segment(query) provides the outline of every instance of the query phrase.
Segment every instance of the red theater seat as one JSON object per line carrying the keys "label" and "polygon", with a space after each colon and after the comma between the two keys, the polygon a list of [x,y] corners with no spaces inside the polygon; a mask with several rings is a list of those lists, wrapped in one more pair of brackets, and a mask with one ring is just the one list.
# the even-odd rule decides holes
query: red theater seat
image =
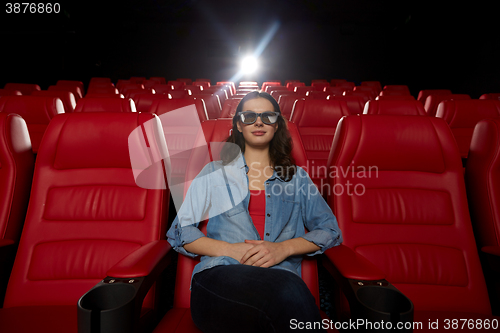
{"label": "red theater seat", "polygon": [[348,107],[350,114],[362,114],[364,109],[365,103],[363,98],[359,96],[345,96],[331,95],[326,99],[331,100],[345,101]]}
{"label": "red theater seat", "polygon": [[329,93],[329,95],[336,95],[343,96],[344,92],[345,91],[347,91],[342,87],[326,87],[324,91]]}
{"label": "red theater seat", "polygon": [[376,97],[375,100],[402,100],[411,101],[415,101],[415,98],[411,95],[388,95],[380,96],[380,95]]}
{"label": "red theater seat", "polygon": [[154,100],[163,99],[169,99],[169,95],[161,94],[140,94],[134,100],[137,112],[149,112],[149,111]]}
{"label": "red theater seat", "polygon": [[380,82],[378,81],[362,81],[361,84],[361,86],[370,86],[375,88],[377,92],[377,94],[381,92],[379,91],[382,91],[382,87]]}
{"label": "red theater seat", "polygon": [[84,94],[84,87],[83,82],[79,81],[65,80],[58,80],[56,84],[58,86],[75,86],[79,88],[80,95],[77,97],[82,98]]}
{"label": "red theater seat", "polygon": [[166,82],[165,78],[163,77],[150,77],[150,79],[149,80],[158,82],[160,84],[165,84]]}
{"label": "red theater seat", "polygon": [[362,98],[364,103],[365,103],[374,98],[370,92],[366,91],[361,91],[357,90],[359,91],[346,91],[344,92],[344,96],[358,96]]}
{"label": "red theater seat", "polygon": [[[168,90],[182,90],[183,88],[186,84],[186,82],[180,81],[168,81],[167,84],[169,86]],[[164,83],[163,85],[165,85]]]}
{"label": "red theater seat", "polygon": [[330,85],[334,87],[339,83],[347,82],[347,80],[345,79],[331,79],[330,81]]}
{"label": "red theater seat", "polygon": [[234,82],[230,81],[219,81],[218,80],[217,85],[227,85],[231,87],[232,94],[235,94],[236,92],[236,88]]}
{"label": "red theater seat", "polygon": [[74,112],[136,112],[135,104],[133,100],[129,99],[107,98],[90,98],[86,97],[79,100],[75,108]]}
{"label": "red theater seat", "polygon": [[210,88],[210,82],[202,81],[196,81],[192,83],[194,84],[192,85],[197,86],[201,86],[203,89],[204,90],[208,88]]}
{"label": "red theater seat", "polygon": [[421,90],[418,95],[417,100],[421,102],[421,103],[425,103],[427,97],[432,94],[437,95],[447,95],[452,94],[451,90],[447,89],[429,89],[425,90]]}
{"label": "red theater seat", "polygon": [[[154,333],[199,333],[201,332],[192,321],[190,307],[190,285],[193,268],[199,262],[199,258],[190,258],[179,254],[178,259],[173,308],[167,312],[166,316],[161,321],[154,331]],[[226,140],[229,135],[232,128],[232,119],[219,119],[217,120],[209,120],[202,123],[202,128],[207,142],[222,142]],[[319,289],[317,268],[315,259],[305,258],[302,263],[301,271],[303,279],[311,291],[316,300],[318,307],[320,303],[319,296]],[[305,162],[305,157],[298,133],[293,123],[288,122],[291,136],[294,143],[294,149],[291,154],[299,166]],[[206,223],[202,222],[200,226],[201,230],[206,232]],[[325,313],[321,311],[322,316],[325,320],[329,320]],[[186,175],[187,179],[192,179],[191,177],[196,175]],[[334,328],[327,332],[337,332]]]}
{"label": "red theater seat", "polygon": [[322,81],[314,81],[313,79],[313,83],[312,81],[311,85],[315,90],[320,91],[324,91],[325,88],[329,88],[330,86],[330,85],[326,80]]}
{"label": "red theater seat", "polygon": [[130,77],[129,81],[132,83],[141,84],[143,84],[146,79],[145,77]]}
{"label": "red theater seat", "polygon": [[198,95],[190,96],[190,97],[196,100],[197,99],[202,100],[205,106],[208,118],[209,119],[216,119],[220,117],[222,107],[221,106],[219,98],[217,95],[209,94],[196,94]]}
{"label": "red theater seat", "polygon": [[358,92],[362,91],[363,92],[367,92],[370,100],[373,99],[375,99],[378,95],[379,93],[375,87],[369,86],[355,86],[353,90],[353,92]]}
{"label": "red theater seat", "polygon": [[374,101],[368,101],[365,105],[364,109],[363,114],[398,115],[411,115],[428,116],[424,109],[421,103],[417,101],[413,100],[408,101],[402,100],[376,100]]}
{"label": "red theater seat", "polygon": [[149,112],[159,115],[190,105],[195,105],[199,117],[201,122],[207,120],[208,118],[204,104],[201,100],[185,99],[157,99],[159,100],[154,100],[150,108]]}
{"label": "red theater seat", "polygon": [[241,99],[229,98],[224,102],[222,110],[220,116],[220,118],[231,118],[235,115],[236,109]]}
{"label": "red theater seat", "polygon": [[306,96],[308,92],[313,91],[317,91],[311,86],[298,86],[294,88],[294,90],[295,94],[303,96]]}
{"label": "red theater seat", "polygon": [[70,86],[62,85],[60,86],[56,85],[52,85],[48,87],[48,91],[66,91],[70,92],[74,95],[75,101],[76,103],[81,97],[79,96],[82,96],[82,93],[79,87],[75,86]]}
{"label": "red theater seat", "polygon": [[30,191],[34,165],[34,157],[26,123],[21,117],[15,114],[0,113],[0,196],[2,199],[0,203],[0,307],[3,302],[6,287],[11,270],[25,218],[30,195]]}
{"label": "red theater seat", "polygon": [[153,89],[149,88],[146,88],[142,89],[133,89],[127,90],[125,94],[124,95],[125,99],[129,99],[130,98],[134,100],[135,100],[135,97],[140,94],[154,94],[155,92]]}
{"label": "red theater seat", "polygon": [[401,94],[405,94],[409,95],[411,94],[409,89],[407,85],[385,85],[382,91],[390,92],[388,91],[395,92],[401,92]]}
{"label": "red theater seat", "polygon": [[310,100],[298,100],[295,105],[293,112],[290,119],[297,126],[307,155],[309,176],[323,195],[323,188],[326,184],[326,168],[327,162],[338,121],[344,116],[350,115],[346,102],[335,100]]}
{"label": "red theater seat", "polygon": [[[343,234],[343,245],[327,250],[327,256],[333,260],[342,259],[341,255],[362,258],[381,270],[386,280],[398,289],[412,301],[414,306],[414,321],[424,323],[416,332],[444,331],[444,320],[477,319],[492,319],[488,296],[470,221],[460,155],[450,130],[444,121],[435,117],[407,116],[364,115],[347,117],[341,120],[336,132],[329,160],[329,169],[335,171],[328,180],[333,194],[328,197],[328,204],[333,208]],[[356,293],[360,297],[372,294],[373,307],[384,304],[384,294],[394,294],[385,284],[378,285],[375,279],[365,279]],[[440,330],[432,330],[429,326],[429,320],[439,318]],[[399,321],[398,312],[402,310],[394,298],[391,302],[396,313],[395,320]],[[359,280],[351,282],[357,286]]]}
{"label": "red theater seat", "polygon": [[499,100],[500,98],[500,93],[489,93],[481,95],[479,99],[492,99]]}
{"label": "red theater seat", "polygon": [[36,91],[32,92],[31,96],[57,97],[57,98],[61,99],[62,102],[64,106],[64,109],[65,113],[72,113],[76,105],[76,101],[74,96],[72,92],[68,91],[44,90],[40,90],[42,91]]}
{"label": "red theater seat", "polygon": [[471,99],[469,95],[465,94],[438,94],[436,95],[432,94],[428,96],[427,97],[424,104],[424,108],[429,115],[432,116],[436,116],[437,109],[440,102],[447,100],[467,100]]}
{"label": "red theater seat", "polygon": [[[40,148],[34,173],[30,204],[5,299],[4,308],[0,310],[0,331],[4,333],[16,332],[69,333],[78,331],[77,316],[79,312],[78,325],[100,330],[98,319],[109,318],[105,310],[125,295],[128,302],[130,295],[137,293],[141,299],[153,282],[142,277],[165,267],[169,259],[166,255],[170,247],[165,238],[169,191],[164,189],[147,190],[136,185],[129,155],[129,144],[138,144],[147,140],[140,134],[148,132],[149,150],[154,150],[156,134],[149,134],[160,126],[151,114],[74,113],[56,116],[49,126]],[[126,314],[118,319],[117,332],[124,332],[123,327],[137,329],[141,307],[144,321],[154,314],[153,297],[147,297],[143,305],[139,299]],[[77,302],[88,290],[90,295],[80,304],[87,312],[78,311]],[[161,182],[164,178],[160,172],[151,176]],[[134,130],[141,137],[128,138]],[[145,132],[136,130],[139,126],[144,126]]]}
{"label": "red theater seat", "polygon": [[281,95],[278,101],[280,108],[282,114],[285,119],[290,120],[290,117],[292,114],[296,101],[305,99],[305,96],[299,96],[295,94],[290,94],[292,95]]}
{"label": "red theater seat", "polygon": [[5,113],[15,113],[21,116],[26,121],[30,135],[33,152],[37,153],[41,141],[47,127],[52,118],[58,114],[64,113],[64,107],[62,101],[58,98],[35,96],[12,96],[0,98],[0,112]]}
{"label": "red theater seat", "polygon": [[21,91],[12,89],[0,89],[0,97],[3,96],[20,96],[22,95]]}
{"label": "red theater seat", "polygon": [[293,82],[288,82],[286,86],[289,91],[295,91],[296,86],[297,87],[301,87],[305,86],[305,84],[304,82],[292,81]]}
{"label": "red theater seat", "polygon": [[465,177],[470,213],[479,251],[482,261],[494,314],[500,314],[500,213],[498,209],[500,190],[500,118],[479,120],[474,130],[467,162]]}
{"label": "red theater seat", "polygon": [[9,83],[5,84],[4,89],[8,89],[21,91],[22,95],[31,95],[32,92],[36,90],[41,90],[40,86],[36,84],[15,83],[14,83]]}
{"label": "red theater seat", "polygon": [[175,81],[183,82],[185,86],[186,85],[191,85],[192,83],[192,79],[186,78],[179,78]]}
{"label": "red theater seat", "polygon": [[443,118],[448,124],[452,131],[459,148],[460,153],[463,159],[467,158],[473,132],[474,128],[479,121],[486,118],[500,117],[500,101],[494,100],[448,100],[440,103],[437,112],[436,117]]}
{"label": "red theater seat", "polygon": [[330,94],[330,93],[322,91],[309,91],[306,93],[306,97],[312,99],[327,99],[327,98]]}
{"label": "red theater seat", "polygon": [[[172,89],[172,85],[168,84],[155,84],[152,89],[154,89],[156,94],[166,94],[175,89]],[[180,91],[187,95],[184,91],[185,90],[178,90]]]}

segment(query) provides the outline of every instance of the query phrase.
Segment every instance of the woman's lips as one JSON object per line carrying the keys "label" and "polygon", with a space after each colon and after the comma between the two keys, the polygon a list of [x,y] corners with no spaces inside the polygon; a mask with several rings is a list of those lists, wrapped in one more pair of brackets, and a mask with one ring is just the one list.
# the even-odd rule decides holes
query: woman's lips
{"label": "woman's lips", "polygon": [[259,136],[265,135],[263,134],[267,133],[263,131],[255,131],[251,133],[254,135]]}

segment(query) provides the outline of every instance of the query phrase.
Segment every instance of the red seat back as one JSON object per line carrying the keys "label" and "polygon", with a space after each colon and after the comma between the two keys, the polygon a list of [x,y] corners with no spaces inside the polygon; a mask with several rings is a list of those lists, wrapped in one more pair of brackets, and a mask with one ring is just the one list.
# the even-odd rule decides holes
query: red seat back
{"label": "red seat back", "polygon": [[21,116],[26,121],[30,135],[33,152],[37,153],[41,141],[47,127],[52,118],[56,115],[64,112],[64,107],[61,100],[59,98],[35,96],[11,96],[0,98],[0,112],[7,113],[15,113]]}
{"label": "red seat back", "polygon": [[432,94],[437,95],[442,94],[447,95],[452,94],[451,90],[447,89],[427,89],[425,90],[421,90],[418,95],[417,100],[423,103],[425,103],[425,101],[428,96]]}
{"label": "red seat back", "polygon": [[28,203],[29,198],[34,165],[34,156],[31,148],[31,144],[26,123],[21,117],[15,114],[0,113],[0,196],[2,199],[0,202],[0,242],[9,240],[16,244],[19,241]]}
{"label": "red seat back", "polygon": [[426,111],[430,116],[436,116],[437,109],[440,102],[446,100],[461,100],[470,99],[470,96],[466,94],[430,94],[426,99],[424,104],[424,108]]}
{"label": "red seat back", "polygon": [[337,124],[342,117],[349,115],[347,104],[343,101],[331,100],[299,100],[296,104],[292,115],[291,120],[297,127],[299,132],[307,155],[309,175],[322,194],[323,188],[326,184],[326,166]]}
{"label": "red seat back", "polygon": [[459,148],[462,158],[467,158],[473,132],[474,128],[479,121],[486,118],[500,117],[500,101],[496,100],[448,100],[440,103],[437,112],[436,117],[443,118],[448,124],[452,131]]}
{"label": "red seat back", "polygon": [[232,118],[234,115],[237,107],[241,99],[229,98],[224,102],[222,110],[220,116],[220,118]]}
{"label": "red seat back", "polygon": [[22,95],[21,91],[12,89],[0,89],[0,97],[3,96],[20,96]]}
{"label": "red seat back", "polygon": [[154,100],[151,106],[149,111],[158,115],[164,114],[164,113],[178,109],[186,106],[194,104],[196,108],[201,122],[207,120],[208,118],[204,104],[201,100],[185,99],[157,99],[159,100]]}
{"label": "red seat back", "polygon": [[337,171],[328,179],[334,195],[328,197],[328,204],[333,208],[343,234],[344,244],[376,265],[386,274],[386,279],[413,301],[416,311],[451,311],[490,314],[491,310],[469,218],[460,156],[451,132],[444,120],[432,117],[406,116],[365,115],[346,117],[340,122],[336,132],[329,162],[330,171]]}
{"label": "red seat back", "polygon": [[84,87],[83,82],[79,81],[67,80],[58,80],[56,84],[58,86],[74,86],[78,87],[81,94],[77,97],[82,98],[84,94]]}
{"label": "red seat back", "polygon": [[364,109],[363,114],[373,114],[396,115],[413,115],[428,116],[420,102],[413,99],[414,100],[380,100],[368,101],[365,105]]}
{"label": "red seat back", "polygon": [[203,100],[203,102],[205,106],[208,118],[209,119],[216,119],[220,117],[221,111],[221,106],[219,98],[217,95],[209,94],[196,94],[198,95],[189,96],[193,99],[198,99]]}
{"label": "red seat back", "polygon": [[79,100],[75,108],[74,112],[136,112],[135,104],[132,99],[110,98],[90,98],[86,97]]}
{"label": "red seat back", "polygon": [[129,113],[74,113],[56,116],[51,122],[41,145],[36,164],[29,207],[20,243],[5,300],[5,307],[44,305],[75,305],[82,295],[107,275],[107,270],[131,252],[152,241],[165,238],[169,190],[147,190],[136,186],[129,155],[129,135],[141,124],[156,120],[151,114]]}
{"label": "red seat back", "polygon": [[470,210],[473,224],[479,249],[485,246],[500,248],[500,213],[498,205],[500,198],[500,119],[498,118],[480,120],[475,127],[470,147],[465,174]]}
{"label": "red seat back", "polygon": [[16,83],[9,83],[5,84],[4,89],[8,89],[21,91],[22,95],[31,95],[32,92],[36,90],[41,90],[40,86],[36,84]]}
{"label": "red seat back", "polygon": [[50,85],[47,90],[50,91],[66,91],[71,92],[74,96],[76,102],[80,99],[83,94],[79,87],[75,86],[63,85]]}
{"label": "red seat back", "polygon": [[364,109],[365,103],[364,99],[362,97],[358,96],[347,96],[331,95],[326,99],[331,100],[344,101],[347,105],[349,112],[351,115],[358,114],[362,114]]}
{"label": "red seat back", "polygon": [[73,112],[76,106],[76,100],[73,93],[69,91],[62,91],[50,90],[52,91],[46,90],[43,90],[39,91],[33,91],[31,95],[32,96],[36,96],[55,97],[60,98],[64,106],[64,109],[65,113],[69,113]]}

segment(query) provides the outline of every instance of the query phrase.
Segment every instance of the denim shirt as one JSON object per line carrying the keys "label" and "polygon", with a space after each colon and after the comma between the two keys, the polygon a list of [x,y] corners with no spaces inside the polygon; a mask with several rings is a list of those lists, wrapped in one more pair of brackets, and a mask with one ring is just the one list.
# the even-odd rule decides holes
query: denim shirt
{"label": "denim shirt", "polygon": [[[182,246],[205,236],[198,228],[198,224],[208,216],[210,217],[207,225],[207,237],[232,243],[244,242],[246,238],[252,240],[261,240],[260,236],[253,223],[248,211],[250,192],[248,188],[248,167],[241,153],[239,158],[225,166],[219,161],[208,163],[190,185],[183,203],[171,227],[167,233],[168,241],[177,252],[193,258],[198,255],[186,251]],[[335,216],[303,168],[297,167],[295,175],[290,181],[285,181],[278,177],[276,170],[265,183],[266,200],[264,241],[278,242],[301,237],[316,244],[320,249],[309,256],[320,254],[331,247],[339,245],[343,240]],[[214,257],[202,256],[199,263],[194,267],[193,274],[220,265],[240,264],[236,259],[226,256]],[[302,255],[289,257],[271,268],[285,269],[301,276],[300,270]],[[306,233],[304,227],[310,232]]]}

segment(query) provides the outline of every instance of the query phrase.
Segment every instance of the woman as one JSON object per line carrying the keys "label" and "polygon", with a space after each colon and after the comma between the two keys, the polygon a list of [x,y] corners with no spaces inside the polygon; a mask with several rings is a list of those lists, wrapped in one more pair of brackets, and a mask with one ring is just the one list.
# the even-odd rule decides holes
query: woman
{"label": "woman", "polygon": [[[313,297],[300,276],[301,255],[316,255],[342,242],[341,234],[334,215],[303,169],[295,165],[291,156],[292,142],[277,103],[268,93],[254,91],[248,94],[239,103],[233,121],[232,132],[225,147],[221,153],[221,161],[208,163],[190,186],[183,204],[167,235],[170,242],[176,251],[189,256],[202,255],[201,262],[194,268],[191,286],[191,310],[193,321],[203,332],[282,332],[291,331],[290,320],[294,319],[300,322],[320,322],[321,318]],[[207,227],[207,237],[195,227],[208,213],[210,217]],[[230,147],[235,145],[241,150],[240,154]]]}

